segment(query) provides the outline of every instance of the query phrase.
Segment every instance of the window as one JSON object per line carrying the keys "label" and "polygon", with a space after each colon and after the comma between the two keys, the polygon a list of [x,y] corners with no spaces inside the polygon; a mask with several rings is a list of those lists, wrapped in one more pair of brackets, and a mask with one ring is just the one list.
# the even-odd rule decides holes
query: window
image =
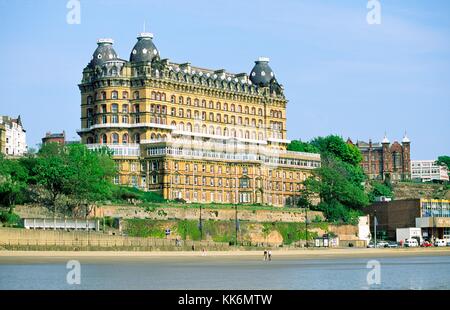
{"label": "window", "polygon": [[111,116],[111,123],[116,124],[118,123],[118,115],[115,114]]}
{"label": "window", "polygon": [[111,136],[112,143],[114,144],[118,144],[119,142],[119,135],[117,133],[113,133]]}
{"label": "window", "polygon": [[101,137],[101,143],[103,144],[107,144],[107,138],[106,134],[103,134]]}
{"label": "window", "polygon": [[129,138],[128,134],[123,134],[122,141],[123,144],[128,144]]}
{"label": "window", "polygon": [[92,96],[88,96],[87,98],[87,102],[88,106],[90,104],[92,104],[93,100],[92,101]]}
{"label": "window", "polygon": [[113,183],[114,181],[114,184],[117,184],[115,185],[119,184],[119,177],[120,176],[116,175],[114,177]]}
{"label": "window", "polygon": [[124,104],[123,106],[122,104],[122,113],[128,113],[129,109],[128,111],[128,105]]}
{"label": "window", "polygon": [[126,124],[129,123],[129,119],[128,116],[124,115],[123,117],[122,115],[122,123]]}
{"label": "window", "polygon": [[176,98],[173,94],[171,97],[171,103],[176,103]]}
{"label": "window", "polygon": [[139,99],[139,92],[137,91],[135,91],[133,95],[134,100],[135,99]]}
{"label": "window", "polygon": [[138,133],[137,132],[134,136],[134,143],[140,143],[140,134]]}
{"label": "window", "polygon": [[111,113],[118,113],[118,105],[116,104],[112,104],[111,107]]}
{"label": "window", "polygon": [[122,93],[122,99],[128,99],[128,92],[124,91]]}
{"label": "window", "polygon": [[116,91],[112,91],[111,96],[112,99],[118,99],[118,92]]}

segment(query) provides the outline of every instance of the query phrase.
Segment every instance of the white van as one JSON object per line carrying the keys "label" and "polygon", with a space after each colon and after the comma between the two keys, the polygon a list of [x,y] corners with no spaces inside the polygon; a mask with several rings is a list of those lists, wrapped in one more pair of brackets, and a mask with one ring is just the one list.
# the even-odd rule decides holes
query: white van
{"label": "white van", "polygon": [[447,244],[446,240],[442,239],[438,239],[436,240],[434,245],[437,247],[445,247]]}
{"label": "white van", "polygon": [[412,238],[410,239],[405,240],[404,246],[407,247],[418,247],[419,245],[417,240]]}

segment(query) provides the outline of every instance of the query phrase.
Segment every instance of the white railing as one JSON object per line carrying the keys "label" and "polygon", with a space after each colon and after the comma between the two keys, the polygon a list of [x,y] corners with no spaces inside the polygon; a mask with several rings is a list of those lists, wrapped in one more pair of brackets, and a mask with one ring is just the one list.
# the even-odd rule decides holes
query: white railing
{"label": "white railing", "polygon": [[86,144],[86,147],[91,150],[97,150],[106,147],[110,150],[111,150],[114,156],[140,156],[140,145],[138,144],[122,144],[124,145],[118,144]]}

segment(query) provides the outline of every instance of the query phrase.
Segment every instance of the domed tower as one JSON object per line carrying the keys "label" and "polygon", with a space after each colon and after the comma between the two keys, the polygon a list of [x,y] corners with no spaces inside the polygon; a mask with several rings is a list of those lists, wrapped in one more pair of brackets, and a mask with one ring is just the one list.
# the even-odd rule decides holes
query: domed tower
{"label": "domed tower", "polygon": [[130,62],[135,63],[139,63],[143,62],[150,63],[154,60],[159,60],[159,52],[153,42],[153,33],[144,32],[139,34],[137,38],[138,40],[134,47],[133,47],[132,51],[130,55]]}
{"label": "domed tower", "polygon": [[269,58],[264,57],[260,57],[256,62],[255,60],[255,65],[252,70],[250,74],[250,79],[253,84],[262,87],[266,87],[270,86],[271,82],[275,80],[275,76],[273,71],[269,65]]}
{"label": "domed tower", "polygon": [[94,68],[97,66],[102,66],[105,62],[115,60],[118,58],[117,54],[113,48],[113,43],[115,42],[111,39],[101,39],[97,40],[97,47],[88,66],[92,68]]}

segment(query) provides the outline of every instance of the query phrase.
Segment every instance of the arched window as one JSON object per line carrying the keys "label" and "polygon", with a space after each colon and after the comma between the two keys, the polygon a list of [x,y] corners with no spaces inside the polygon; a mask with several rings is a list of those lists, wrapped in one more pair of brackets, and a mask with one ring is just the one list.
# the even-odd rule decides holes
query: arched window
{"label": "arched window", "polygon": [[184,123],[182,122],[180,122],[178,126],[178,127],[180,131],[184,131],[185,129]]}
{"label": "arched window", "polygon": [[171,126],[172,126],[176,127],[176,123],[177,122],[173,121],[171,122]]}
{"label": "arched window", "polygon": [[179,110],[179,117],[184,117],[184,111],[181,107]]}
{"label": "arched window", "polygon": [[88,105],[93,103],[92,96],[88,96],[87,99],[87,103]]}
{"label": "arched window", "polygon": [[118,144],[119,142],[119,135],[117,133],[113,133],[111,136],[112,143],[114,144]]}
{"label": "arched window", "polygon": [[112,91],[111,96],[112,99],[118,99],[118,92],[116,91]]}
{"label": "arched window", "polygon": [[88,137],[87,140],[87,144],[93,144],[94,143],[94,139],[92,137]]}
{"label": "arched window", "polygon": [[231,135],[232,137],[236,137],[236,130],[235,129],[231,129]]}
{"label": "arched window", "polygon": [[206,100],[202,100],[202,107],[206,108]]}
{"label": "arched window", "polygon": [[238,137],[241,138],[243,137],[243,130],[239,130],[238,133]]}
{"label": "arched window", "polygon": [[260,107],[258,110],[258,115],[261,116],[263,115],[262,109]]}
{"label": "arched window", "polygon": [[101,94],[101,98],[102,100],[106,100],[106,92],[102,92]]}
{"label": "arched window", "polygon": [[228,104],[226,103],[224,103],[223,108],[225,111],[228,111]]}
{"label": "arched window", "polygon": [[192,132],[192,124],[191,123],[187,123],[186,128],[188,132]]}
{"label": "arched window", "polygon": [[206,134],[207,133],[207,129],[206,125],[202,125],[202,133]]}
{"label": "arched window", "polygon": [[216,135],[222,135],[222,132],[221,127],[217,126],[216,128],[216,132],[215,130]]}
{"label": "arched window", "polygon": [[218,102],[216,104],[216,109],[219,110],[221,109],[221,104],[222,103]]}
{"label": "arched window", "polygon": [[159,100],[163,101],[166,101],[166,94],[165,93],[161,93],[161,99]]}
{"label": "arched window", "polygon": [[242,111],[242,106],[240,105],[238,105],[237,110],[238,113],[241,113]]}
{"label": "arched window", "polygon": [[152,133],[150,138],[152,139],[150,140],[155,140],[156,138],[156,134],[154,133]]}
{"label": "arched window", "polygon": [[128,144],[129,138],[128,134],[123,134],[122,141],[123,144]]}
{"label": "arched window", "polygon": [[209,128],[209,134],[212,134],[213,136],[214,132],[214,128],[215,127],[211,126]]}
{"label": "arched window", "polygon": [[235,112],[235,105],[233,104],[231,104],[230,109],[231,112]]}
{"label": "arched window", "polygon": [[224,132],[223,130],[224,134],[224,136],[228,136],[229,134],[229,132],[227,128],[224,128]]}
{"label": "arched window", "polygon": [[107,144],[107,138],[106,134],[102,134],[101,137],[101,143],[103,144]]}
{"label": "arched window", "polygon": [[214,121],[214,113],[209,113],[209,119],[210,121]]}
{"label": "arched window", "polygon": [[244,110],[246,114],[249,114],[249,107],[247,106],[246,105]]}
{"label": "arched window", "polygon": [[250,134],[249,131],[245,131],[245,138],[248,139],[250,138]]}
{"label": "arched window", "polygon": [[258,133],[258,140],[263,140],[263,134],[262,133]]}
{"label": "arched window", "polygon": [[156,93],[157,92],[153,91],[151,93],[151,98],[152,100],[156,100]]}
{"label": "arched window", "polygon": [[216,120],[217,122],[221,122],[221,115],[219,114],[216,115]]}
{"label": "arched window", "polygon": [[118,113],[118,104],[112,104],[111,107],[111,113]]}
{"label": "arched window", "polygon": [[198,124],[195,124],[194,127],[194,132],[200,132],[200,128]]}
{"label": "arched window", "polygon": [[256,138],[256,132],[254,131],[252,131],[251,135],[251,139],[255,140]]}
{"label": "arched window", "polygon": [[179,99],[179,104],[183,104],[184,102],[184,100],[182,96],[180,96]]}
{"label": "arched window", "polygon": [[194,99],[194,106],[198,107],[199,105],[199,99],[195,98],[197,99]]}
{"label": "arched window", "polygon": [[134,134],[134,143],[138,143],[136,144],[140,143],[140,135],[141,134],[138,133]]}
{"label": "arched window", "polygon": [[139,91],[135,91],[133,94],[133,98],[135,99],[139,99]]}
{"label": "arched window", "polygon": [[176,99],[175,95],[172,95],[171,98],[171,103],[176,103]]}
{"label": "arched window", "polygon": [[213,101],[209,101],[209,108],[212,109],[214,108],[214,104]]}
{"label": "arched window", "polygon": [[189,97],[187,97],[186,103],[187,105],[191,105],[191,98]]}
{"label": "arched window", "polygon": [[255,107],[252,107],[251,112],[252,115],[255,115],[256,114],[256,110]]}

